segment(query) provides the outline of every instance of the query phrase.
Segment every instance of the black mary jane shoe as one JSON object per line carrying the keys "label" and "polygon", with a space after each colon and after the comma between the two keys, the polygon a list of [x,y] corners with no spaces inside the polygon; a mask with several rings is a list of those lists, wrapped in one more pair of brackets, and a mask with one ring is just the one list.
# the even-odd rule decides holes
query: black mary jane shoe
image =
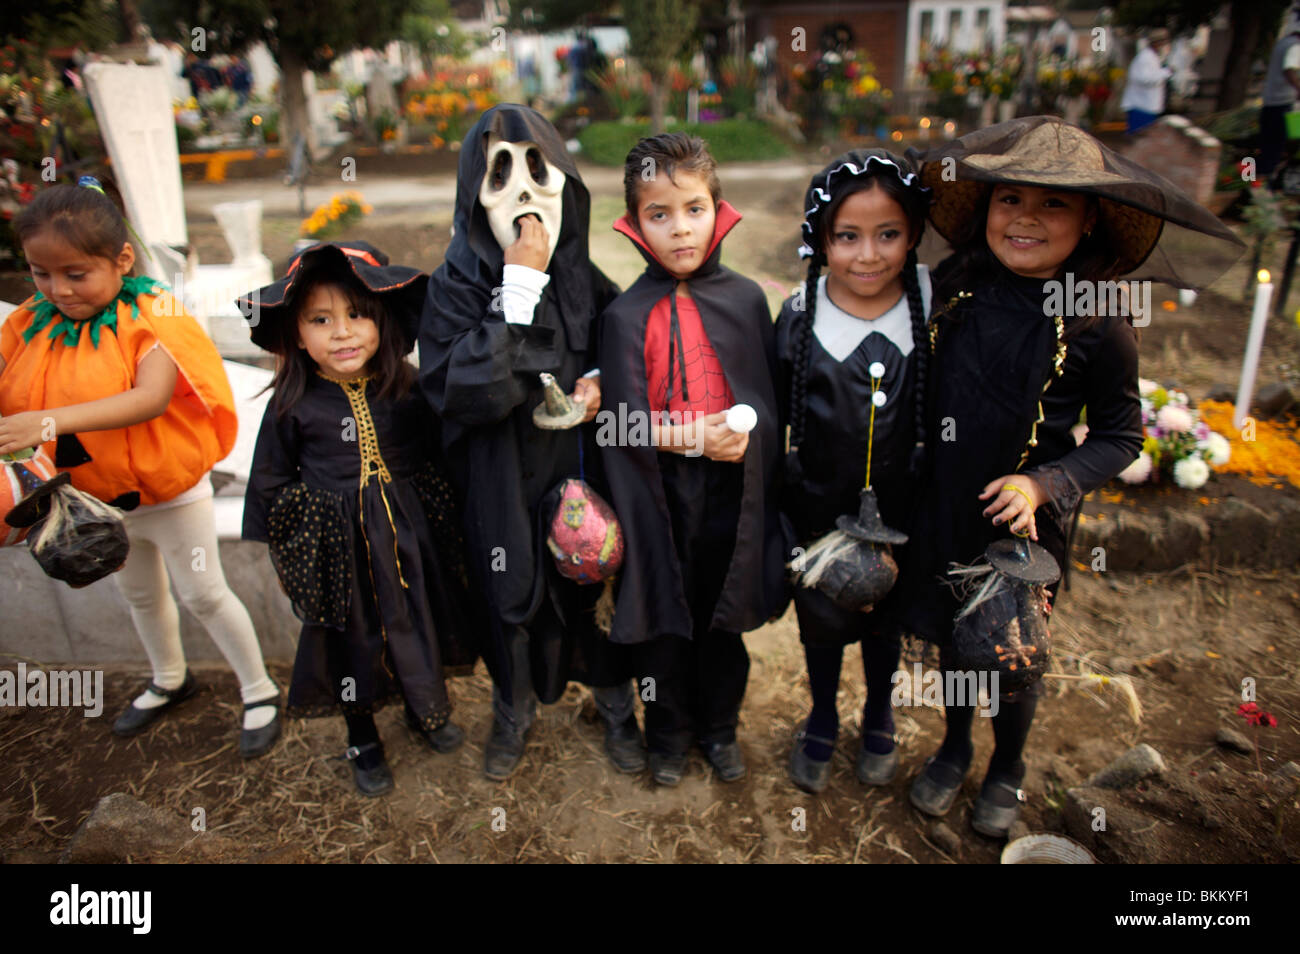
{"label": "black mary jane shoe", "polygon": [[701,743],[701,750],[709,763],[723,782],[733,782],[744,778],[748,772],[738,742],[734,741],[723,743]]}
{"label": "black mary jane shoe", "polygon": [[648,757],[648,764],[654,781],[661,786],[674,787],[680,783],[686,771],[688,760],[687,753],[664,753],[651,751]]}
{"label": "black mary jane shoe", "polygon": [[647,765],[646,747],[634,713],[620,724],[606,723],[605,730],[604,748],[611,762],[618,771],[628,774],[636,774],[644,771]]}
{"label": "black mary jane shoe", "polygon": [[487,778],[494,781],[505,781],[514,773],[521,761],[525,751],[526,743],[524,735],[516,733],[498,719],[494,718],[490,734],[484,749],[484,773]]}
{"label": "black mary jane shoe", "polygon": [[805,743],[809,741],[820,744],[833,751],[835,744],[835,740],[812,735],[807,732],[806,720],[795,732],[789,765],[789,777],[796,786],[804,791],[814,794],[820,794],[827,786],[831,772],[831,760],[815,760],[806,752]]}
{"label": "black mary jane shoe", "polygon": [[165,697],[167,701],[160,705],[152,708],[140,708],[131,703],[116,720],[112,728],[114,734],[124,737],[134,736],[144,730],[165,712],[194,695],[199,689],[191,672],[187,669],[182,685],[174,689],[163,689],[150,680],[145,689],[159,696]]}
{"label": "black mary jane shoe", "polygon": [[909,798],[912,805],[925,814],[935,817],[941,817],[949,811],[957,799],[969,767],[956,766],[932,756],[927,761],[921,772],[916,777],[910,789]]}
{"label": "black mary jane shoe", "polygon": [[254,708],[273,707],[277,710],[275,717],[266,725],[256,729],[240,729],[239,750],[242,757],[246,759],[256,758],[268,752],[280,736],[282,727],[280,712],[280,701],[277,687],[277,695],[268,699],[244,705],[243,709],[245,713]]}
{"label": "black mary jane shoe", "polygon": [[446,754],[456,750],[463,744],[465,737],[464,731],[454,723],[448,721],[436,729],[429,729],[423,726],[415,716],[408,711],[405,716],[408,727],[426,743],[431,749],[440,754]]}
{"label": "black mary jane shoe", "polygon": [[[883,730],[866,730],[863,735],[862,743],[859,747],[855,765],[855,773],[862,784],[872,786],[887,786],[895,777],[900,761],[900,751],[897,737],[891,732]],[[884,754],[875,753],[866,748],[866,742],[869,737],[874,737],[890,740],[893,746],[889,752]]]}
{"label": "black mary jane shoe", "polygon": [[987,837],[1005,840],[1012,825],[1019,819],[1026,797],[1021,788],[1003,780],[986,778],[974,806],[971,823],[975,831]]}
{"label": "black mary jane shoe", "polygon": [[[351,764],[356,787],[360,794],[369,797],[376,797],[386,794],[394,788],[394,782],[391,772],[385,760],[381,742],[374,742],[359,746],[350,746],[343,755]],[[361,765],[363,757],[373,752],[377,754],[364,760],[371,763],[368,768]]]}

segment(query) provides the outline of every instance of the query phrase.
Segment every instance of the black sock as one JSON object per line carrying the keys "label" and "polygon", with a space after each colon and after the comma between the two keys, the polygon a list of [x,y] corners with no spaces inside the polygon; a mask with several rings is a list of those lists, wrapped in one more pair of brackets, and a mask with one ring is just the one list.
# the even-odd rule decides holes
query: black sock
{"label": "black sock", "polygon": [[[348,743],[350,747],[360,747],[380,741],[376,725],[372,713],[355,714],[343,713],[348,732]],[[372,749],[356,757],[356,764],[363,769],[375,768],[383,759],[382,749]]]}
{"label": "black sock", "polygon": [[1036,695],[1027,694],[1015,702],[1001,702],[999,710],[992,720],[995,740],[995,749],[990,761],[988,776],[993,779],[1009,783],[1014,787],[1019,787],[1026,771],[1022,755],[1036,709],[1037,701]]}
{"label": "black sock", "polygon": [[872,635],[861,642],[866,690],[866,699],[863,715],[863,743],[867,751],[884,756],[894,749],[893,739],[870,733],[882,732],[892,737],[894,730],[892,707],[893,674],[897,670],[899,646],[897,639]]}
{"label": "black sock", "polygon": [[[834,740],[838,733],[838,716],[836,706],[842,659],[842,648],[837,646],[818,646],[804,645],[812,701],[812,707],[805,730],[808,734]],[[818,761],[826,761],[831,758],[832,748],[822,743],[806,741],[803,748],[809,757]]]}
{"label": "black sock", "polygon": [[[976,711],[975,706],[950,704],[950,700],[945,699],[946,734],[938,755],[938,760],[955,766],[963,770],[968,767],[973,757],[973,745],[971,739],[972,722]],[[945,687],[950,682],[945,678]]]}

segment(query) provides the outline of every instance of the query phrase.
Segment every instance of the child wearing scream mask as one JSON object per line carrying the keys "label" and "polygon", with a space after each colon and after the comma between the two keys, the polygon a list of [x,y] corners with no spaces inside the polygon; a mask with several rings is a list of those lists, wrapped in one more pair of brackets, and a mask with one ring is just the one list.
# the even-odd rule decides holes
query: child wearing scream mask
{"label": "child wearing scream mask", "polygon": [[[611,634],[615,642],[636,644],[651,772],[660,785],[678,784],[694,741],[723,781],[738,780],[746,771],[735,733],[750,663],[741,634],[760,625],[781,607],[784,550],[775,492],[781,430],[774,385],[776,361],[773,325],[760,287],[720,264],[722,238],[741,220],[735,209],[721,199],[715,163],[700,139],[680,134],[666,134],[642,140],[628,155],[625,166],[626,213],[614,227],[633,242],[648,264],[643,275],[605,310],[600,323],[600,361],[606,393],[596,432],[612,495],[627,540]],[[751,407],[730,419],[727,412],[737,404]],[[757,417],[750,431],[738,419]]]}

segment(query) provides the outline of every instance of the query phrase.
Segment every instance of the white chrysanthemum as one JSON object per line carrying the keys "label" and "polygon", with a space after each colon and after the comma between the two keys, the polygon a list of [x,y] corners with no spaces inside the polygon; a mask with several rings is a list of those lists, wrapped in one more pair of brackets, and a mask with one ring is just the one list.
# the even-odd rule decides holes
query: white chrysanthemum
{"label": "white chrysanthemum", "polygon": [[1141,397],[1148,397],[1159,387],[1155,381],[1147,379],[1139,378],[1139,392]]}
{"label": "white chrysanthemum", "polygon": [[1144,483],[1150,476],[1153,466],[1153,460],[1147,452],[1143,451],[1133,462],[1118,475],[1120,479],[1126,483],[1134,485]]}
{"label": "white chrysanthemum", "polygon": [[1210,468],[1204,459],[1198,456],[1190,456],[1175,463],[1173,470],[1174,480],[1180,487],[1190,490],[1200,489],[1206,482],[1210,474]]}
{"label": "white chrysanthemum", "polygon": [[1210,432],[1204,443],[1209,455],[1209,463],[1214,467],[1221,467],[1229,461],[1231,455],[1230,442],[1218,432]]}
{"label": "white chrysanthemum", "polygon": [[1194,427],[1194,419],[1191,413],[1181,407],[1168,403],[1157,412],[1156,423],[1168,433],[1186,433]]}

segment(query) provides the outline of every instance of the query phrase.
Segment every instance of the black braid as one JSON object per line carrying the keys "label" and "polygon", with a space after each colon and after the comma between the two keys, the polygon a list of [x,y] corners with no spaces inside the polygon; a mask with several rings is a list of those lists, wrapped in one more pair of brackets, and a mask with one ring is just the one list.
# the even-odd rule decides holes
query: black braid
{"label": "black braid", "polygon": [[926,438],[926,382],[930,349],[929,334],[919,280],[916,251],[914,246],[909,252],[902,273],[903,283],[909,306],[915,363],[915,385],[914,390],[915,412],[915,444],[910,463],[910,470],[913,475],[919,474],[924,458]]}
{"label": "black braid", "polygon": [[795,314],[791,338],[792,348],[792,371],[790,428],[790,449],[787,459],[787,476],[791,483],[796,485],[801,482],[802,468],[798,458],[798,449],[803,440],[806,411],[806,390],[821,265],[821,255],[814,255],[809,261],[804,293],[804,307],[802,315]]}

